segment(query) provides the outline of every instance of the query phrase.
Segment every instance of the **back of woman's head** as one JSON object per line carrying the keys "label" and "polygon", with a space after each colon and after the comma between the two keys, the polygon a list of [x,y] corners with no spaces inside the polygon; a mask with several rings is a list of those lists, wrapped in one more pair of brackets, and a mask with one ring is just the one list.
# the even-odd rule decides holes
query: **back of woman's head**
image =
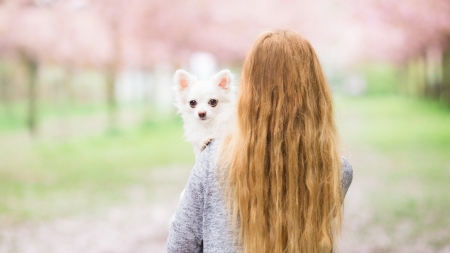
{"label": "back of woman's head", "polygon": [[237,105],[237,126],[233,134],[224,140],[221,152],[221,163],[225,169],[223,174],[225,195],[228,200],[228,208],[237,231],[236,236],[245,252],[330,252],[335,242],[336,232],[340,229],[342,196],[340,182],[340,158],[337,150],[338,140],[333,115],[331,94],[317,57],[310,43],[296,32],[288,30],[278,30],[260,35],[247,56],[242,70],[240,92]]}

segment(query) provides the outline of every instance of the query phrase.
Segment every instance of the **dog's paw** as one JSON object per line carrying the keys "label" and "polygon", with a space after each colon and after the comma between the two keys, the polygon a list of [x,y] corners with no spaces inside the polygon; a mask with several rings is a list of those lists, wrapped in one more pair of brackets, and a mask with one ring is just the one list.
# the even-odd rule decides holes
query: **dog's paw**
{"label": "dog's paw", "polygon": [[203,151],[207,146],[208,145],[210,144],[213,139],[211,138],[205,138],[202,142],[200,146],[200,150]]}

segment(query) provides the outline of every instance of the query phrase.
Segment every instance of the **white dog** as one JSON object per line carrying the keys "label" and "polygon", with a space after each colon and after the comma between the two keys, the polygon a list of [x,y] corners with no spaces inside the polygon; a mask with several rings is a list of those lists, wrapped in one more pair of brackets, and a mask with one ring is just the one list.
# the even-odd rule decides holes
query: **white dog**
{"label": "white dog", "polygon": [[177,70],[174,76],[174,81],[175,85],[174,89],[176,97],[176,106],[183,120],[185,136],[186,140],[192,144],[197,159],[201,152],[211,140],[223,137],[228,131],[233,123],[235,103],[235,88],[232,83],[232,73],[228,70],[223,70],[211,77],[209,81],[200,81],[194,76],[183,70]]}

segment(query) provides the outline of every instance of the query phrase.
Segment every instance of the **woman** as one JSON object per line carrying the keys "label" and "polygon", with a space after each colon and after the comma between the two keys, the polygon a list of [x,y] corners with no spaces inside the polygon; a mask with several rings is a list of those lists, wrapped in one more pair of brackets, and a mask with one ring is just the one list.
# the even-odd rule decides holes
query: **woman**
{"label": "woman", "polygon": [[330,252],[335,247],[336,237],[341,227],[343,199],[352,179],[352,166],[339,155],[339,142],[333,115],[331,92],[327,84],[317,57],[310,43],[296,32],[288,30],[278,30],[261,34],[247,56],[242,70],[240,90],[237,105],[237,124],[232,134],[222,141],[213,141],[203,152],[194,167],[170,230],[167,248],[169,252],[305,252]]}

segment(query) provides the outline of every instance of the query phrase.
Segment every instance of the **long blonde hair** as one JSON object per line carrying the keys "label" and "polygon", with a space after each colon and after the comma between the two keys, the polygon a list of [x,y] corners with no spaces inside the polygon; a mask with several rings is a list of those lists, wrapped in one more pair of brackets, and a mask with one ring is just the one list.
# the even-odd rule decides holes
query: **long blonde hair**
{"label": "long blonde hair", "polygon": [[222,183],[232,224],[236,230],[235,237],[245,253],[262,252],[302,252],[307,253],[324,252],[328,253],[333,249],[342,220],[341,161],[338,151],[338,136],[334,120],[331,94],[318,59],[310,43],[296,32],[288,30],[278,30],[264,33],[257,39],[246,58],[242,70],[240,90],[237,105],[237,127],[222,143],[219,160],[222,170]]}

